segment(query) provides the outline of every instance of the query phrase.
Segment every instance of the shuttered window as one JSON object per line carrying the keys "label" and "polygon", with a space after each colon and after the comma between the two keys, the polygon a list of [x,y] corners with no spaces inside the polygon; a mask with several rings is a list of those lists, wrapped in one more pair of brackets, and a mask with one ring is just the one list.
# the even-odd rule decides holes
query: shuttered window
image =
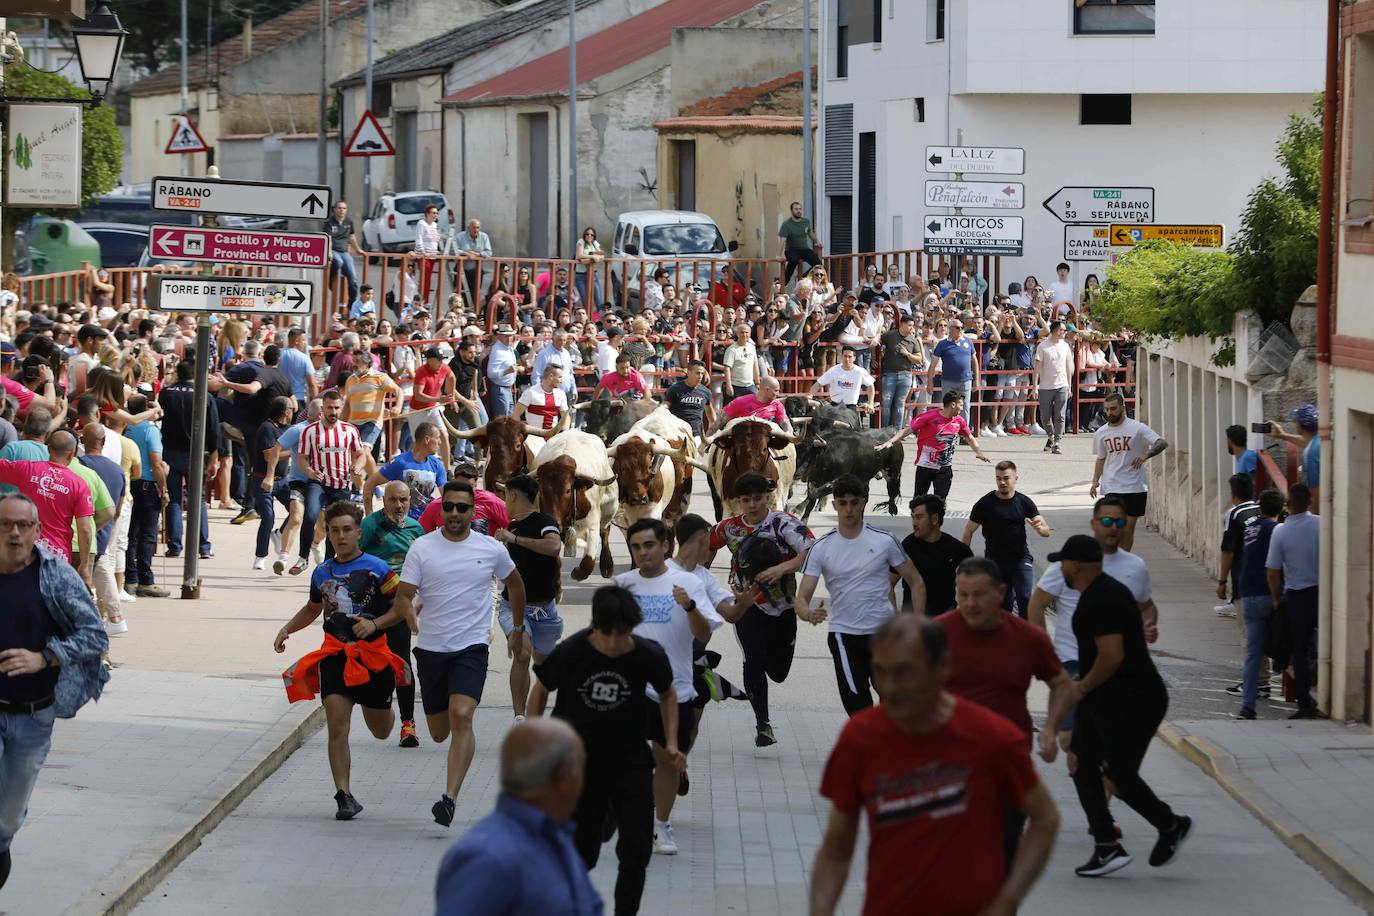
{"label": "shuttered window", "polygon": [[843,194],[852,194],[854,189],[854,136],[853,105],[826,106],[824,123],[825,189],[826,195]]}

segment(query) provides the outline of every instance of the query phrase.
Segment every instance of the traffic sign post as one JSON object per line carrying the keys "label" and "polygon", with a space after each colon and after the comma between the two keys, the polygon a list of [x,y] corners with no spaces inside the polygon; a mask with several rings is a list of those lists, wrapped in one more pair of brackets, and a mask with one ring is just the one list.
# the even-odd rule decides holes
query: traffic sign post
{"label": "traffic sign post", "polygon": [[226,180],[206,178],[157,177],[152,180],[152,208],[157,210],[203,214],[225,214],[326,220],[330,213],[331,189],[327,186]]}
{"label": "traffic sign post", "polygon": [[149,230],[149,250],[153,257],[180,260],[231,263],[275,267],[324,269],[331,263],[330,238],[328,234],[246,230],[154,224]]}
{"label": "traffic sign post", "polygon": [[309,315],[313,305],[313,284],[308,281],[271,278],[218,277],[199,275],[153,275],[150,302],[153,309],[174,312],[214,312],[248,314]]}
{"label": "traffic sign post", "polygon": [[1155,189],[1150,187],[1074,186],[1061,188],[1042,203],[1045,208],[1064,223],[1153,223],[1155,219]]}
{"label": "traffic sign post", "polygon": [[929,254],[942,255],[960,255],[1021,256],[1023,252],[1023,219],[1018,216],[926,216],[924,222],[924,251]]}
{"label": "traffic sign post", "polygon": [[1024,185],[1018,182],[965,181],[927,179],[925,183],[925,202],[927,206],[942,207],[997,209],[1022,209],[1024,205]]}
{"label": "traffic sign post", "polygon": [[1079,225],[1065,225],[1064,230],[1064,239],[1063,260],[1067,262],[1100,262],[1110,260],[1112,253],[1111,239],[1109,226]]}
{"label": "traffic sign post", "polygon": [[950,146],[926,146],[926,171],[932,173],[993,174],[1025,174],[1025,151],[1021,148]]}
{"label": "traffic sign post", "polygon": [[1216,249],[1224,247],[1225,227],[1219,224],[1168,225],[1114,224],[1110,226],[1109,234],[1111,245],[1119,247],[1130,247],[1144,242],[1162,239],[1191,247]]}

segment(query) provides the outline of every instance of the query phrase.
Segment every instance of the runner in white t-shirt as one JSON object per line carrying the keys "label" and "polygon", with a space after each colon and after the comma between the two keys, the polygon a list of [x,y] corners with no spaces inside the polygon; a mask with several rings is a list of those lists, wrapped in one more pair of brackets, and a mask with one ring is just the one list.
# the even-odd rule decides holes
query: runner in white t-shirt
{"label": "runner in white t-shirt", "polygon": [[645,709],[655,764],[653,787],[655,806],[654,852],[661,854],[676,854],[677,850],[669,820],[692,741],[695,716],[692,702],[697,693],[693,684],[693,640],[707,641],[713,631],[723,624],[700,580],[693,574],[667,565],[668,529],[660,519],[643,518],[627,529],[627,541],[637,568],[615,577],[615,584],[635,594],[644,620],[634,629],[634,634],[658,642],[667,654],[673,674],[673,685],[679,701],[677,747],[681,757],[675,759],[668,749],[656,692],[647,685]]}
{"label": "runner in white t-shirt", "polygon": [[826,388],[831,404],[853,406],[858,404],[862,389],[867,388],[867,398],[865,404],[857,408],[862,412],[871,412],[874,407],[874,377],[866,370],[856,365],[856,350],[846,345],[842,351],[840,364],[833,366],[816,379],[809,392],[811,396],[819,395]]}
{"label": "runner in white t-shirt", "polygon": [[1132,550],[1137,521],[1146,514],[1148,485],[1145,462],[1166,450],[1169,443],[1146,425],[1126,415],[1123,395],[1113,391],[1104,398],[1104,412],[1108,422],[1094,433],[1094,450],[1096,461],[1089,497],[1097,498],[1100,483],[1102,493],[1122,497],[1128,513],[1128,522],[1122,542],[1123,550]]}
{"label": "runner in white t-shirt", "polygon": [[513,416],[543,430],[553,430],[561,427],[569,407],[566,394],[562,386],[563,369],[561,365],[550,363],[545,366],[540,382],[529,386],[521,394],[515,406]]}
{"label": "runner in white t-shirt", "polygon": [[[868,482],[850,473],[836,479],[831,498],[838,522],[837,529],[815,541],[808,551],[801,569],[803,577],[795,599],[796,617],[814,625],[830,618],[828,644],[835,668],[838,689],[845,710],[850,716],[873,705],[870,637],[896,610],[891,573],[895,572],[909,587],[914,613],[924,614],[926,599],[924,581],[892,534],[864,524],[864,511],[868,498]],[[833,605],[828,615],[821,601],[810,607],[819,580],[823,575]]]}
{"label": "runner in white t-shirt", "polygon": [[[413,542],[403,564],[395,607],[418,634],[414,656],[428,728],[436,744],[452,737],[448,754],[446,791],[431,809],[436,823],[449,827],[455,814],[456,799],[476,749],[471,723],[486,680],[492,611],[492,579],[504,583],[515,624],[507,640],[512,654],[526,644],[524,584],[506,548],[492,537],[470,530],[476,498],[471,484],[452,480],[444,485],[441,497],[443,526]],[[421,612],[414,609],[417,597],[424,603]]]}

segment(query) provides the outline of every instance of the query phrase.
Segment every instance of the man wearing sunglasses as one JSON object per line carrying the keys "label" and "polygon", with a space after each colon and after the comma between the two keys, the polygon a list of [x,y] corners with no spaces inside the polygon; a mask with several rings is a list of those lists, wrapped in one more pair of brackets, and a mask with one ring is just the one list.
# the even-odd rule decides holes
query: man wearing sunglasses
{"label": "man wearing sunglasses", "polygon": [[[447,827],[453,822],[457,796],[475,753],[473,718],[482,696],[487,671],[492,609],[492,579],[505,585],[512,622],[506,645],[511,656],[529,653],[525,622],[526,587],[510,555],[501,543],[471,529],[476,495],[470,483],[450,479],[441,493],[442,527],[414,541],[402,568],[395,607],[419,636],[414,654],[428,730],[437,744],[450,738],[445,792],[431,808],[435,822]],[[424,601],[422,612],[414,609],[417,596]]]}

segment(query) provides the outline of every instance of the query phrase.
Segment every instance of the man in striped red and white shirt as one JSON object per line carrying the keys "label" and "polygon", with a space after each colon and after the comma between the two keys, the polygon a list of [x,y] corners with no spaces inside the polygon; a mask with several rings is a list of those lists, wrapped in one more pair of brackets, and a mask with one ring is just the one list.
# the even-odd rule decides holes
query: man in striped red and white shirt
{"label": "man in striped red and white shirt", "polygon": [[546,431],[561,427],[569,407],[566,393],[562,387],[563,366],[555,363],[547,363],[544,368],[540,382],[529,386],[519,397],[513,416]]}
{"label": "man in striped red and white shirt", "polygon": [[302,495],[304,504],[303,523],[300,530],[300,547],[298,559],[289,571],[297,576],[306,569],[317,522],[324,507],[335,502],[352,500],[353,478],[361,476],[365,463],[365,450],[357,427],[341,420],[344,398],[336,389],[323,393],[320,419],[303,429],[297,454],[307,481],[293,485]]}

